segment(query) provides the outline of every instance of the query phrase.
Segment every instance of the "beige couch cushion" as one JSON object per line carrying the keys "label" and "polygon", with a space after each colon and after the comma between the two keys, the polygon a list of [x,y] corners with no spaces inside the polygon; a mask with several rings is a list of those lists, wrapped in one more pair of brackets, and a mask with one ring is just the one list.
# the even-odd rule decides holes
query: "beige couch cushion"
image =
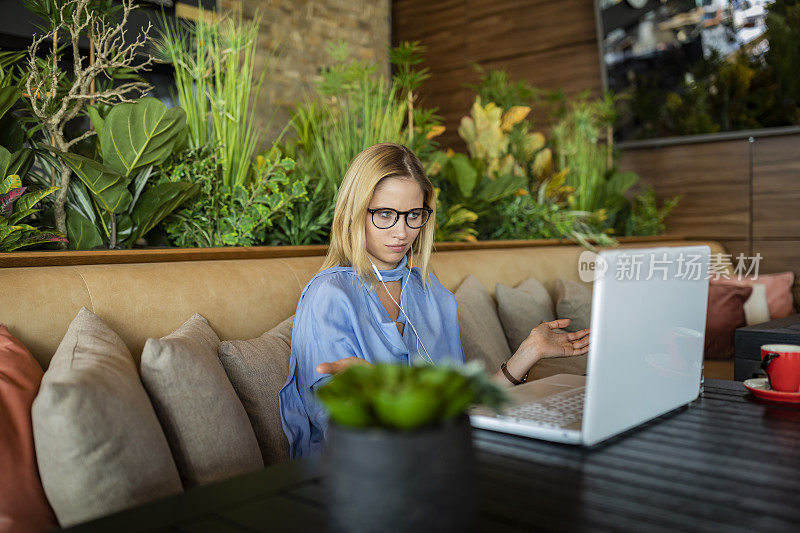
{"label": "beige couch cushion", "polygon": [[493,373],[498,370],[501,364],[509,359],[511,355],[497,312],[493,299],[478,279],[468,274],[455,293],[457,304],[460,335],[466,361],[479,360],[484,362],[488,372]]}
{"label": "beige couch cushion", "polygon": [[575,332],[589,327],[591,315],[592,293],[586,286],[580,283],[566,279],[559,278],[554,282],[553,287],[556,312],[557,318],[562,319],[567,318],[571,319],[570,325],[564,329],[569,332]]}
{"label": "beige couch cushion", "polygon": [[[275,326],[294,312],[302,289],[322,264],[323,256],[299,257],[315,247],[279,247],[269,251],[282,257],[258,258],[262,250],[226,249],[224,255],[238,258],[162,262],[158,250],[144,251],[136,263],[0,268],[0,318],[30,350],[44,369],[80,307],[85,306],[103,318],[125,342],[137,362],[147,338],[166,336],[197,311],[212,323],[217,334],[224,339],[250,339]],[[580,281],[577,265],[583,247],[554,245],[500,249],[439,251],[432,254],[431,265],[442,284],[453,293],[467,274],[473,274],[493,294],[497,282],[513,287],[528,277],[534,277],[547,287],[552,297],[551,282],[558,277]],[[712,241],[670,241],[625,243],[620,247],[711,245],[712,253],[726,252],[720,244]],[[207,256],[210,252],[185,250],[188,255]],[[127,262],[138,257],[138,251],[120,257]],[[164,297],[170,297],[169,305],[165,305]],[[64,256],[65,264],[74,261]],[[40,261],[53,260],[41,256]]]}
{"label": "beige couch cushion", "polygon": [[286,381],[290,356],[291,337],[294,314],[277,326],[254,339],[244,340],[223,341],[219,347],[219,356],[227,375],[246,411],[251,423],[262,454],[264,464],[270,464],[289,460],[289,446],[283,430],[279,412],[278,393]]}
{"label": "beige couch cushion", "polygon": [[166,435],[185,486],[205,484],[264,467],[256,439],[246,413],[223,369],[217,355],[219,339],[204,317],[196,313],[174,332],[160,339],[147,339],[141,359],[141,376]]}
{"label": "beige couch cushion", "polygon": [[82,308],[72,322],[50,363],[32,408],[34,438],[39,469],[45,492],[62,526],[69,526],[181,491],[181,482],[166,439],[139,378],[132,356],[118,335],[88,309]]}
{"label": "beige couch cushion", "polygon": [[528,278],[514,288],[498,283],[495,289],[499,317],[512,353],[516,351],[534,327],[541,323],[555,320],[555,314],[552,300],[543,285],[533,278]]}

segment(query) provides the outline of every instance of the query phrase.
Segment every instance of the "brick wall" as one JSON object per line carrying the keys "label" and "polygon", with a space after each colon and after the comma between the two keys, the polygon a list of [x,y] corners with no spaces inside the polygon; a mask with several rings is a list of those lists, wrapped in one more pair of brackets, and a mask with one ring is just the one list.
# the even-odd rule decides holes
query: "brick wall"
{"label": "brick wall", "polygon": [[257,9],[262,15],[259,39],[259,50],[256,74],[270,60],[271,66],[266,75],[257,104],[257,120],[262,130],[261,147],[267,146],[284,127],[289,117],[289,107],[294,102],[302,100],[306,94],[311,96],[321,68],[329,64],[330,60],[325,50],[327,43],[341,39],[349,45],[352,57],[378,62],[384,74],[389,75],[389,65],[387,51],[391,37],[391,0],[220,0],[220,10],[226,12],[241,7],[244,18],[252,19]]}

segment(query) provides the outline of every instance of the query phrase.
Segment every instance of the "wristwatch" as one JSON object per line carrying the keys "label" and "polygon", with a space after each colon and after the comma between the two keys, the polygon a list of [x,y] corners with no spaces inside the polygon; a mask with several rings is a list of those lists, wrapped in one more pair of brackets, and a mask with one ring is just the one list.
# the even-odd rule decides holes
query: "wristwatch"
{"label": "wristwatch", "polygon": [[507,368],[507,362],[503,362],[501,365],[501,370],[505,376],[512,384],[517,385],[521,384],[526,382],[527,378],[527,372],[521,381],[516,379],[515,377],[511,375]]}

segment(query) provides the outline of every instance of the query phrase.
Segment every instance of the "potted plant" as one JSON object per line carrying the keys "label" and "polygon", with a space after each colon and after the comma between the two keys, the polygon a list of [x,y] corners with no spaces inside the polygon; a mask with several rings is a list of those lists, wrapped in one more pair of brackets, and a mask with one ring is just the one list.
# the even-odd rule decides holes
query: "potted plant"
{"label": "potted plant", "polygon": [[324,455],[325,483],[333,530],[342,531],[467,531],[474,519],[475,475],[469,420],[465,413],[471,405],[480,403],[498,409],[505,400],[504,392],[490,381],[480,366],[450,367],[419,367],[380,364],[351,367],[318,389],[318,397],[329,413],[328,445]]}

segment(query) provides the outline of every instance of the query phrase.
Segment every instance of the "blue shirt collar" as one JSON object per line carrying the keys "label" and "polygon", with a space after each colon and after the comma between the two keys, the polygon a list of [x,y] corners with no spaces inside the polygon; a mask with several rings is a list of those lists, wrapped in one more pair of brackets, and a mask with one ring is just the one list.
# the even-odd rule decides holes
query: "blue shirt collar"
{"label": "blue shirt collar", "polygon": [[382,277],[384,281],[394,281],[402,279],[409,269],[405,269],[407,261],[407,256],[404,255],[402,259],[394,269],[386,270],[379,270]]}

